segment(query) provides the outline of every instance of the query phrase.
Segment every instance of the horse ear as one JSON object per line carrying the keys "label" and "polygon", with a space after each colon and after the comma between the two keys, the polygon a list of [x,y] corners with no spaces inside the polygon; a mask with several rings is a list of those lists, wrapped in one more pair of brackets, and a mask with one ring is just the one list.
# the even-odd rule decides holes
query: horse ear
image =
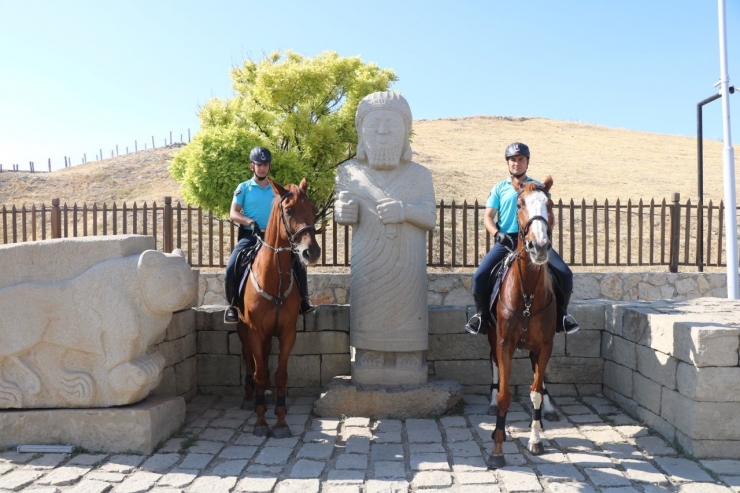
{"label": "horse ear", "polygon": [[543,187],[545,192],[549,193],[550,189],[553,185],[553,181],[552,176],[547,176],[544,181],[543,183]]}
{"label": "horse ear", "polygon": [[305,178],[303,178],[299,185],[299,187],[302,191],[305,194],[307,190],[307,182]]}
{"label": "horse ear", "polygon": [[275,182],[270,178],[268,176],[268,181],[271,187],[276,195],[281,197],[286,194],[286,192],[285,188],[276,182]]}

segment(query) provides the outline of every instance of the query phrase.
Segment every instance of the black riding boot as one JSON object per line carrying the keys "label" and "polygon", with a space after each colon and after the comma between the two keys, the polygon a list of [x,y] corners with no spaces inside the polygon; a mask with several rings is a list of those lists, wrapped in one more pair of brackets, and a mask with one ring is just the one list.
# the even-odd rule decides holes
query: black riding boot
{"label": "black riding boot", "polygon": [[224,313],[224,324],[236,324],[238,321],[238,312],[236,308],[236,297],[234,293],[235,287],[233,284],[233,280],[226,276],[225,284],[224,286],[226,299],[229,304],[229,306]]}
{"label": "black riding boot", "polygon": [[300,260],[296,255],[293,255],[293,267],[299,290],[302,299],[301,303],[300,314],[306,314],[315,311],[315,306],[311,303],[308,291],[307,267]]}
{"label": "black riding boot", "polygon": [[560,297],[558,297],[557,316],[556,332],[564,332],[567,334],[575,334],[580,328],[576,320],[572,315],[568,313],[567,309],[572,293],[562,293],[562,303]]}
{"label": "black riding boot", "polygon": [[466,332],[473,334],[487,334],[491,322],[490,317],[490,313],[485,301],[484,297],[474,294],[473,295],[476,308],[476,312],[469,320],[465,327]]}

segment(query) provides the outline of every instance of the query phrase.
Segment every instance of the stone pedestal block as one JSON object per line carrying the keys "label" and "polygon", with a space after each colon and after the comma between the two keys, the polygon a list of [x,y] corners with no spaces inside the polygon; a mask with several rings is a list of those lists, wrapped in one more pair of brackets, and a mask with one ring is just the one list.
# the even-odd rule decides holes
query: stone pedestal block
{"label": "stone pedestal block", "polygon": [[167,439],[184,424],[186,408],[185,401],[182,397],[151,396],[143,401],[132,405],[108,408],[12,410],[0,411],[0,448],[16,444],[63,444],[79,446],[91,451],[152,453],[157,444]]}
{"label": "stone pedestal block", "polygon": [[432,379],[424,385],[396,387],[374,386],[358,386],[351,384],[351,376],[338,376],[333,379],[331,383],[314,405],[314,413],[323,417],[359,416],[377,419],[404,419],[443,415],[455,407],[462,399],[462,387],[455,381]]}

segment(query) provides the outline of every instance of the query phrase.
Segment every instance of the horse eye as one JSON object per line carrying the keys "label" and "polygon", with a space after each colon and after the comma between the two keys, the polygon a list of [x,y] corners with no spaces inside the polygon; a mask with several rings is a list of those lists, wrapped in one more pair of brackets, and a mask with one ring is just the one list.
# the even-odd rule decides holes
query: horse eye
{"label": "horse eye", "polygon": [[285,211],[288,216],[292,216],[294,211],[293,208],[287,208]]}

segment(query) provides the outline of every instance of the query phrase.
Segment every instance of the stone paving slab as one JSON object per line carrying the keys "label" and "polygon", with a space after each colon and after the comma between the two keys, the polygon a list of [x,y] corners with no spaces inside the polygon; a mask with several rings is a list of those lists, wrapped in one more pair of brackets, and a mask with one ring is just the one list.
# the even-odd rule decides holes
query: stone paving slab
{"label": "stone paving slab", "polygon": [[[546,423],[542,438],[546,453],[535,457],[527,451],[530,401],[525,395],[513,403],[507,424],[507,441],[503,444],[507,467],[494,471],[488,470],[485,461],[493,446],[490,435],[495,426],[495,416],[488,415],[488,396],[465,395],[466,406],[475,413],[446,416],[439,419],[377,420],[354,416],[345,420],[321,419],[309,414],[313,401],[311,397],[289,398],[288,421],[294,436],[282,439],[256,437],[250,433],[255,414],[238,409],[242,399],[233,397],[197,396],[188,404],[187,426],[151,455],[91,453],[59,454],[19,454],[12,450],[0,451],[0,493],[15,491],[42,493],[283,493],[377,493],[443,491],[473,493],[483,492],[608,493],[709,492],[740,493],[740,461],[717,459],[694,460],[684,456],[646,426],[633,419],[603,396],[553,398],[561,421]],[[274,411],[267,419],[274,424]]]}

